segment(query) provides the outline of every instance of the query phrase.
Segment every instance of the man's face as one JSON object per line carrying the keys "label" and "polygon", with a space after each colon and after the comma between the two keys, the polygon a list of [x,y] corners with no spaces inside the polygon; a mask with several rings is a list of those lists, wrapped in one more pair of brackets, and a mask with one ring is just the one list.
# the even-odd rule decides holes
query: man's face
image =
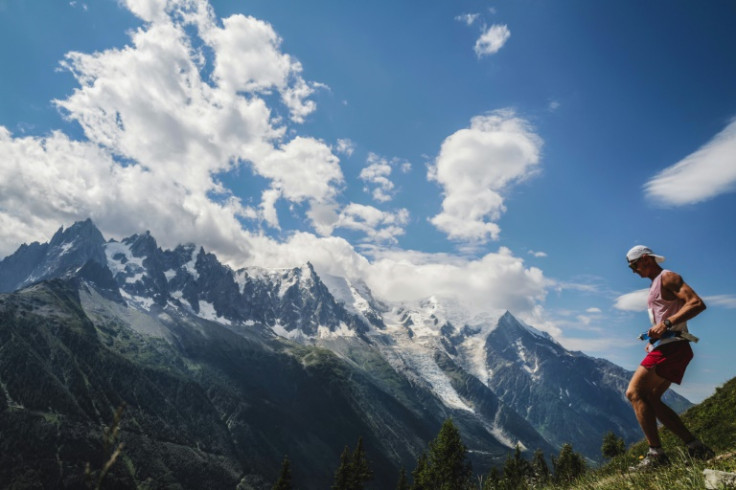
{"label": "man's face", "polygon": [[646,277],[646,273],[651,257],[647,255],[644,255],[628,263],[633,272],[637,274],[641,277]]}

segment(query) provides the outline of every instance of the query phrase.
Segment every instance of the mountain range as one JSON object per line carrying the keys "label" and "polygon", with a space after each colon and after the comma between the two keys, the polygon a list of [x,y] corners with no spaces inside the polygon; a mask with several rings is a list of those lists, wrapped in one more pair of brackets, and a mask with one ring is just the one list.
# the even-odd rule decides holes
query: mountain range
{"label": "mountain range", "polygon": [[[286,455],[300,488],[328,488],[344,448],[361,438],[375,472],[373,488],[393,488],[401,466],[410,471],[445,419],[452,418],[462,435],[477,474],[501,464],[517,445],[525,451],[540,449],[550,457],[566,442],[593,462],[599,459],[602,436],[611,430],[630,443],[642,436],[624,393],[631,373],[605,360],[566,350],[549,336],[507,313],[497,316],[469,317],[452,304],[435,297],[414,303],[393,302],[390,298],[375,298],[366,284],[319,273],[308,263],[284,270],[253,266],[235,270],[193,243],[163,251],[149,231],[117,241],[106,240],[90,219],[59,230],[48,243],[25,244],[0,262],[0,482],[3,488],[77,488],[84,483],[84,467],[101,468],[107,457],[104,430],[114,426],[124,447],[105,484],[113,488],[270,488]],[[676,393],[668,393],[668,403],[679,412],[692,405]],[[124,406],[119,425],[113,423],[115,411]]]}

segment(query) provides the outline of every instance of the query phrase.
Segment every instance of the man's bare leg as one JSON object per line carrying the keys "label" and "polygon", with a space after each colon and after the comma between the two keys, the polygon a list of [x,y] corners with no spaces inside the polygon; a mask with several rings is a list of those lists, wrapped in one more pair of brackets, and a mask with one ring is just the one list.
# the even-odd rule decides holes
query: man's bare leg
{"label": "man's bare leg", "polygon": [[661,442],[657,427],[657,414],[655,405],[651,399],[655,393],[664,393],[669,386],[669,382],[659,376],[652,370],[639,366],[632,377],[626,392],[626,396],[631,403],[637,419],[648,442],[651,447],[661,447]]}
{"label": "man's bare leg", "polygon": [[675,435],[687,444],[696,438],[686,427],[677,413],[660,400],[661,398],[670,385],[670,382],[659,377],[652,368],[652,373],[657,377],[666,381],[657,387],[652,394],[651,401],[657,419]]}

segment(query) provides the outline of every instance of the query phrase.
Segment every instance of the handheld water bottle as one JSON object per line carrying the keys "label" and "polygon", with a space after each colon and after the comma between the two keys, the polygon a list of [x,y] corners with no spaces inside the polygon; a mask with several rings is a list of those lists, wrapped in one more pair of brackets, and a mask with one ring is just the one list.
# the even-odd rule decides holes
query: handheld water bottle
{"label": "handheld water bottle", "polygon": [[662,340],[674,337],[679,337],[688,341],[696,343],[699,341],[699,338],[693,335],[688,332],[679,332],[671,330],[666,330],[659,339],[651,339],[648,334],[648,331],[643,332],[638,338],[638,340],[644,340],[648,341],[652,344],[651,348],[654,349],[660,344]]}

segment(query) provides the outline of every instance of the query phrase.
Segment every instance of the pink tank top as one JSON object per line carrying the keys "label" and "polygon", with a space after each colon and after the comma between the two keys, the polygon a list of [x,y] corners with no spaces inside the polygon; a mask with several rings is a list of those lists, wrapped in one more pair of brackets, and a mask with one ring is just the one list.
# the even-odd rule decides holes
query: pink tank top
{"label": "pink tank top", "polygon": [[[662,276],[669,270],[663,270],[652,282],[649,292],[648,298],[649,314],[652,325],[655,325],[675,314],[681,309],[685,302],[680,299],[670,300],[663,298],[662,291]],[[686,321],[674,326],[674,330],[688,332]],[[678,337],[672,337],[661,341],[660,345],[680,340],[685,340]]]}

